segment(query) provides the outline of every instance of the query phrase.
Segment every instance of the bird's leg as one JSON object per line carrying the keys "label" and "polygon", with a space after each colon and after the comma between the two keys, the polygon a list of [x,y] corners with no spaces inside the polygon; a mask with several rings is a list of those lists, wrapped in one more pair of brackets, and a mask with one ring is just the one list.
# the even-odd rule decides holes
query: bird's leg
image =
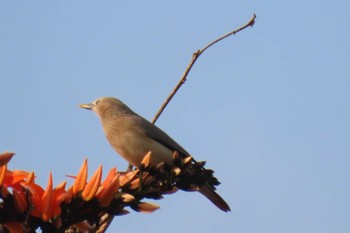
{"label": "bird's leg", "polygon": [[143,182],[142,180],[143,176],[143,172],[145,171],[149,171],[151,158],[151,151],[149,151],[144,157],[141,162],[141,165],[139,167],[139,172],[140,170],[139,177],[139,191],[142,191],[143,189]]}
{"label": "bird's leg", "polygon": [[130,163],[129,162],[126,172],[129,172],[133,170],[133,165]]}
{"label": "bird's leg", "polygon": [[139,191],[141,192],[143,189],[143,183],[142,179],[143,175],[143,169],[142,169],[140,170],[139,171]]}

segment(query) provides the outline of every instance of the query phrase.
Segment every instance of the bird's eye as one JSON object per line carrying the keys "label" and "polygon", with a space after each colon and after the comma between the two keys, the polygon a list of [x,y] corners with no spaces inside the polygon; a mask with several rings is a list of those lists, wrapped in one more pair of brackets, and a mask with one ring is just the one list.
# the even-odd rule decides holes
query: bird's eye
{"label": "bird's eye", "polygon": [[98,105],[100,102],[100,100],[96,100],[95,103],[95,105]]}

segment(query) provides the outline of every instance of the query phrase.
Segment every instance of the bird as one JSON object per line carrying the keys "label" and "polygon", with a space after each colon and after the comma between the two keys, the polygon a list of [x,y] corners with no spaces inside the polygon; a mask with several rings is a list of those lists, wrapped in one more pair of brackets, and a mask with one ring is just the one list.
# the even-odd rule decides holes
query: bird
{"label": "bird", "polygon": [[[163,163],[173,167],[173,155],[175,151],[183,156],[190,156],[190,154],[178,143],[162,130],[141,116],[136,113],[119,99],[112,97],[101,97],[88,104],[80,104],[79,107],[93,111],[99,116],[105,136],[115,151],[131,164],[139,168],[144,157],[147,153],[151,152],[150,163],[152,165]],[[199,187],[198,191],[206,197],[221,210],[225,212],[230,211],[230,207],[220,195],[215,192],[214,186],[207,183]]]}

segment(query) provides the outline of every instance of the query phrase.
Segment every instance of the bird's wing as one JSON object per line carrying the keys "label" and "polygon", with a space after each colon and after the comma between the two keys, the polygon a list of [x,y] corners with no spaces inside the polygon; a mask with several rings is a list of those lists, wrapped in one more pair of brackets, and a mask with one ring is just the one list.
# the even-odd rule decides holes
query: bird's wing
{"label": "bird's wing", "polygon": [[183,155],[188,156],[190,155],[187,151],[174,140],[163,131],[155,125],[151,123],[145,119],[140,116],[137,116],[137,120],[139,124],[140,125],[141,125],[146,135],[159,143],[165,146],[173,151],[177,151],[179,153]]}

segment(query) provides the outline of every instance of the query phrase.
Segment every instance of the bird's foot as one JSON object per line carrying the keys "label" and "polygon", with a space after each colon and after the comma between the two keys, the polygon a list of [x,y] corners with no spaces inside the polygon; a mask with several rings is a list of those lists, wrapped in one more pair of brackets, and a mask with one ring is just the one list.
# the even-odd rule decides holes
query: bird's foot
{"label": "bird's foot", "polygon": [[127,172],[131,172],[133,169],[133,165],[130,163],[129,163],[127,168],[126,171]]}

